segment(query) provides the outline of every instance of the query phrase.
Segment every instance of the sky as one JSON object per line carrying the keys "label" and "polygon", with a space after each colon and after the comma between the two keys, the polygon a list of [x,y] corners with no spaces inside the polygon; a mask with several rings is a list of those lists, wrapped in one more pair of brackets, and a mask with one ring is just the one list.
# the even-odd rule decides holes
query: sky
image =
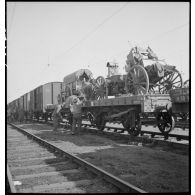
{"label": "sky", "polygon": [[116,61],[119,66],[119,70],[121,74],[126,74],[124,69],[126,58],[130,49],[136,45],[145,48],[149,46],[153,49],[160,59],[165,59],[166,63],[176,66],[182,75],[184,81],[189,79],[189,3],[185,2],[86,2],[6,2],[7,10],[7,87],[7,101],[8,103],[24,94],[45,83],[55,81],[62,81],[65,76],[79,69],[87,68],[92,71],[94,78],[101,76],[107,77],[107,72],[106,63]]}

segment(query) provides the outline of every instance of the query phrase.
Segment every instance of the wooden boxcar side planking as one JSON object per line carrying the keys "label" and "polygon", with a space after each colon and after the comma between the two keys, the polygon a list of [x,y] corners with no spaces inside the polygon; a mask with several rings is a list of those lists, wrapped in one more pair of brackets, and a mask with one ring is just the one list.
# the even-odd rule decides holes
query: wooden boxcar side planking
{"label": "wooden boxcar side planking", "polygon": [[53,103],[51,104],[55,104],[54,105],[58,103],[58,95],[60,95],[62,88],[62,82],[54,82],[52,83],[53,87],[53,94],[52,92],[53,96]]}
{"label": "wooden boxcar side planking", "polygon": [[43,97],[43,105],[42,103],[43,106],[41,110],[44,112],[45,112],[45,108],[47,104],[52,104],[52,83],[47,83],[43,85],[43,95],[42,93]]}
{"label": "wooden boxcar side planking", "polygon": [[30,91],[30,96],[29,109],[30,112],[34,112],[35,109],[34,104],[34,98],[35,100],[34,95],[34,90]]}

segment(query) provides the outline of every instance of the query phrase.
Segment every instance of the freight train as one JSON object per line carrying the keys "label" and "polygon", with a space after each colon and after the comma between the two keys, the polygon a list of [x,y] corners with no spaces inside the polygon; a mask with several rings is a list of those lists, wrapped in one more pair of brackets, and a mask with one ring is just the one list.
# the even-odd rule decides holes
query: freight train
{"label": "freight train", "polygon": [[[189,115],[189,87],[184,89],[181,75],[175,68],[175,66],[160,63],[161,62],[150,48],[144,50],[136,47],[132,49],[127,57],[126,75],[121,75],[118,73],[116,64],[107,63],[108,71],[108,77],[106,78],[100,76],[94,79],[91,71],[87,69],[80,69],[64,77],[63,82],[51,82],[40,86],[8,104],[7,108],[8,115],[17,118],[20,111],[24,112],[25,118],[41,118],[47,120],[51,115],[57,103],[60,103],[62,107],[61,112],[63,117],[67,119],[71,122],[71,115],[69,107],[73,97],[75,96],[84,98],[85,100],[82,107],[83,113],[83,118],[86,118],[100,130],[104,129],[106,122],[120,122],[128,132],[136,137],[140,133],[142,124],[152,123],[158,126],[159,130],[164,134],[168,134],[174,127],[175,123],[175,117],[178,113],[182,113],[182,116]],[[175,98],[174,94],[179,94],[183,97],[183,93],[185,98],[178,102]],[[153,62],[148,66],[144,66],[144,60]]]}

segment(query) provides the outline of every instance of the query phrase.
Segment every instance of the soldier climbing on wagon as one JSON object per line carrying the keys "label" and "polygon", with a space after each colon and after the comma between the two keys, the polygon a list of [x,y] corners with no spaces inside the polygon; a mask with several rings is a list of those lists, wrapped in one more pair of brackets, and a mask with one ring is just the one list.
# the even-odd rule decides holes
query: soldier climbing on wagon
{"label": "soldier climbing on wagon", "polygon": [[[74,135],[76,133],[77,133],[81,130],[82,116],[82,105],[84,100],[85,99],[80,97],[80,99],[76,97],[77,98],[74,98],[72,103],[70,105],[70,110],[72,114],[73,117],[72,130],[71,134]],[[78,125],[77,132],[76,131],[76,125]]]}

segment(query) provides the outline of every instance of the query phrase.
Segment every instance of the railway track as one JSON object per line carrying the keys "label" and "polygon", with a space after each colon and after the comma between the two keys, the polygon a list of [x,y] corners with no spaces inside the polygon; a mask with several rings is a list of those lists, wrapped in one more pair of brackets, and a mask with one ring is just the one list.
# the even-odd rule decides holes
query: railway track
{"label": "railway track", "polygon": [[[105,136],[110,136],[117,137],[121,139],[125,139],[131,141],[141,142],[147,145],[148,143],[150,146],[151,142],[153,145],[164,146],[169,146],[173,148],[182,150],[188,153],[189,149],[189,145],[188,144],[178,143],[182,140],[189,140],[189,136],[182,135],[170,134],[166,137],[161,133],[159,132],[150,131],[146,131],[142,130],[141,132],[141,136],[135,137],[130,136],[132,135],[126,134],[122,134],[121,131],[123,132],[124,130],[124,128],[114,127],[107,126],[104,128],[108,131],[102,131],[91,129],[91,127],[95,127],[94,125],[88,124],[82,124],[82,127],[85,127],[85,131],[87,130],[90,132],[92,132],[107,135]],[[167,141],[168,137],[172,137],[176,139],[178,142],[174,142]],[[61,126],[66,127],[70,127],[70,124],[67,122],[63,123],[62,122]],[[151,136],[151,138],[145,138],[143,135],[145,134],[150,134]],[[154,139],[155,136],[159,136],[162,138],[164,138],[164,140]],[[114,132],[109,132],[109,130],[114,130]],[[119,131],[119,132],[116,131],[120,130]]]}
{"label": "railway track", "polygon": [[[152,139],[153,138],[156,136],[160,136],[165,138],[163,139],[169,139],[167,138],[172,137],[177,138],[175,139],[179,141],[182,140],[189,140],[189,136],[185,135],[174,134],[170,133],[167,135],[163,135],[161,132],[157,132],[145,130],[141,130],[141,135],[147,134],[151,135]],[[120,133],[125,131],[125,129],[120,127],[117,127],[105,126],[105,128],[108,132],[110,130],[114,130],[114,132],[116,132]],[[88,124],[84,124],[83,122],[82,126],[87,127],[95,127],[95,125]]]}
{"label": "railway track", "polygon": [[[165,139],[163,140],[167,140],[170,136],[170,138],[174,138],[178,141],[184,140],[189,141],[189,136],[187,135],[183,135],[179,134],[171,133],[165,135],[163,134],[159,131],[160,132],[145,130],[141,130],[141,131],[140,135],[143,136],[144,134],[149,135],[152,137],[150,138],[155,138],[155,136],[161,137]],[[121,134],[122,133],[126,131],[125,129],[121,127],[105,126],[104,130],[105,128],[107,131],[112,130],[113,130],[113,132]],[[87,123],[82,123],[82,127],[89,127],[96,128],[96,125],[94,125]],[[60,123],[62,127],[63,126],[69,126],[69,122],[68,121],[64,121]],[[43,120],[39,120],[39,121],[35,119],[36,122],[46,122]],[[51,119],[49,122],[48,120],[48,124],[52,124],[52,123]],[[121,124],[117,122],[114,122],[116,123],[112,123],[115,124]]]}
{"label": "railway track", "polygon": [[92,192],[101,193],[116,193],[120,192],[137,193],[146,193],[145,191],[112,175],[105,171],[69,153],[65,152],[52,144],[12,124],[9,124],[7,130],[7,171],[8,187],[11,192],[21,193],[38,193],[42,192],[57,193],[94,193]]}
{"label": "railway track", "polygon": [[[175,141],[171,140],[168,140],[168,137],[165,137],[162,133],[158,132],[150,131],[146,131],[142,130],[141,132],[141,136],[135,137],[128,134],[124,134],[120,132],[125,130],[123,129],[125,128],[105,126],[105,131],[103,131],[97,130],[95,125],[88,124],[84,123],[82,123],[82,127],[84,127],[84,129],[82,129],[82,131],[101,135],[111,137],[109,138],[120,140],[126,140],[129,144],[134,143],[132,144],[137,144],[141,143],[142,145],[155,147],[153,146],[168,147],[171,149],[175,149],[181,151],[186,154],[190,153],[189,152],[189,143],[188,145],[189,136],[184,135],[170,134],[169,135],[171,138],[172,136]],[[68,121],[63,121],[65,122],[60,123],[60,126],[65,129],[70,128],[70,125]],[[48,125],[53,125],[52,121],[45,122],[44,120],[40,121],[35,120],[36,122],[50,124]],[[184,141],[188,143],[180,143],[181,140],[186,140]],[[146,136],[143,135],[147,134],[146,135]],[[156,137],[156,138],[153,137],[157,136]],[[113,130],[111,131],[108,130]]]}

